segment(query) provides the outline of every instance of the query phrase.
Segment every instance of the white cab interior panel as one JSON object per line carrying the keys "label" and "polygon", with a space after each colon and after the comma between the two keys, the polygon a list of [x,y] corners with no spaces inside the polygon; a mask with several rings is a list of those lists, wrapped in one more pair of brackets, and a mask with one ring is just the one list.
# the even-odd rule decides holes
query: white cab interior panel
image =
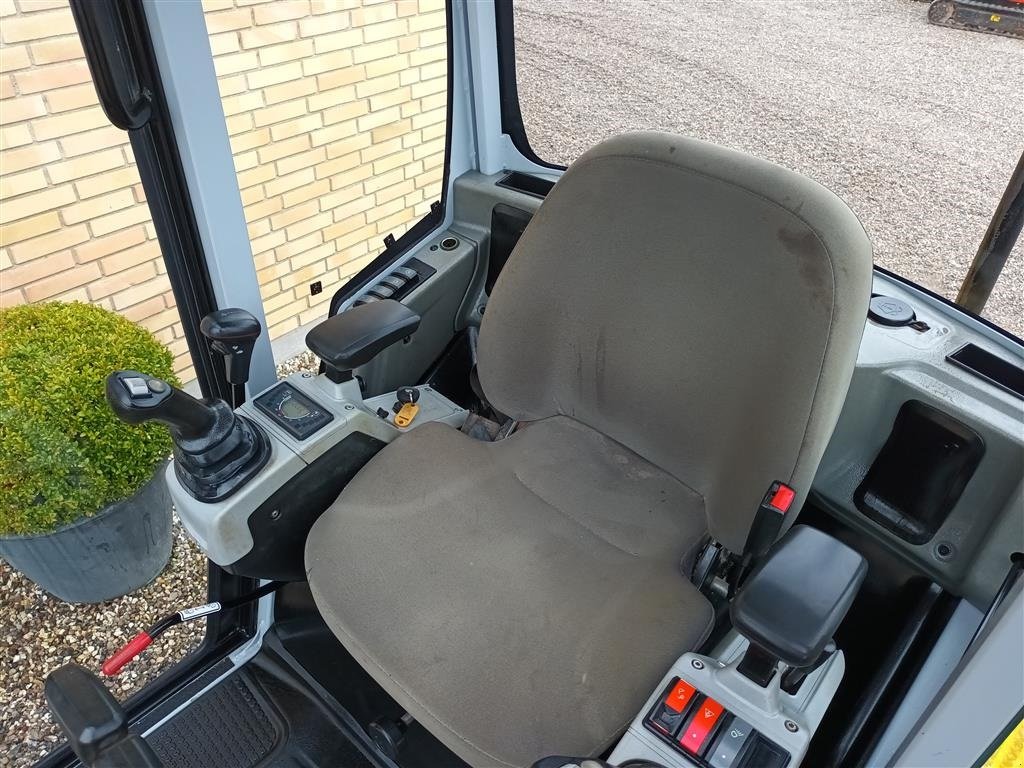
{"label": "white cab interior panel", "polygon": [[[982,323],[957,313],[935,298],[877,272],[873,291],[909,304],[922,326],[890,326],[868,319],[846,404],[814,480],[815,499],[847,524],[868,533],[923,570],[951,592],[968,597],[976,606],[985,607],[1005,574],[1010,552],[1024,550],[1024,471],[1024,401],[1018,395],[950,361],[948,357],[970,343],[1020,368],[1024,368],[1018,345]],[[913,400],[955,420],[981,439],[983,454],[948,513],[931,523],[935,530],[922,543],[911,541],[865,514],[857,494],[890,435],[901,408]],[[927,493],[926,478],[914,470],[913,456],[905,456],[906,463],[895,467],[907,485],[901,492],[910,497]],[[929,460],[938,461],[943,450],[955,450],[952,437],[944,446],[921,445],[920,451],[934,451]]]}

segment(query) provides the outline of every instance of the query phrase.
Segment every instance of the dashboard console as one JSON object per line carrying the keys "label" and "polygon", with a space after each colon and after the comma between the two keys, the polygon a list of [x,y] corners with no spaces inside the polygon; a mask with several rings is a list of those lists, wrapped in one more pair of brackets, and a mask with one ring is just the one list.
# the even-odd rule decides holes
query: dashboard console
{"label": "dashboard console", "polygon": [[323,374],[297,373],[272,386],[238,408],[236,412],[263,429],[269,440],[271,454],[264,467],[232,496],[210,504],[196,500],[182,485],[170,465],[165,476],[178,514],[187,530],[212,561],[236,574],[268,579],[304,580],[303,551],[308,530],[357,472],[383,447],[404,432],[431,421],[441,421],[458,428],[468,413],[429,386],[418,387],[418,412],[412,424],[402,428],[395,423],[394,392],[364,401],[355,378],[336,383]]}

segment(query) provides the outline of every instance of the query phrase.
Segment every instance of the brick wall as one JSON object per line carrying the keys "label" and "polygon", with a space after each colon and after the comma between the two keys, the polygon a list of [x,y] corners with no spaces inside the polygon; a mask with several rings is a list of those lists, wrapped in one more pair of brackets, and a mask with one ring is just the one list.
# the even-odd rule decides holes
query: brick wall
{"label": "brick wall", "polygon": [[[399,0],[364,5],[360,0],[204,0],[203,6],[271,339],[324,316],[332,292],[375,256],[386,233],[400,235],[439,198],[443,167],[446,103],[446,48],[443,0]],[[191,379],[191,365],[127,136],[108,124],[98,104],[66,0],[0,0],[0,306],[56,299],[89,301],[117,311],[150,329],[173,350],[181,377]],[[308,284],[322,279],[325,292],[311,297]]]}

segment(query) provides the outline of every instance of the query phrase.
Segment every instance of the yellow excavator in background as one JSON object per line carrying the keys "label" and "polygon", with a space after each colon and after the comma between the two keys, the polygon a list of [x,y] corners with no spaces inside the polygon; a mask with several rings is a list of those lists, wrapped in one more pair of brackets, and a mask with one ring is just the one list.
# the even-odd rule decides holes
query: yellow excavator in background
{"label": "yellow excavator in background", "polygon": [[937,25],[1020,38],[1024,38],[1024,0],[932,0],[928,10],[928,22]]}

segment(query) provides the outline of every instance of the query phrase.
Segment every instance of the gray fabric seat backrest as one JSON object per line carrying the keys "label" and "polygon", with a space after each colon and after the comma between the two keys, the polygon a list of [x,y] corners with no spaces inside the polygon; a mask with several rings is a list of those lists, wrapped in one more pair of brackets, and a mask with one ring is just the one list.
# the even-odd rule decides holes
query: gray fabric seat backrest
{"label": "gray fabric seat backrest", "polygon": [[844,401],[862,335],[870,291],[872,262],[870,242],[856,217],[838,197],[809,179],[742,153],[670,134],[642,133],[612,137],[585,154],[565,172],[529,224],[494,287],[480,332],[478,367],[482,388],[494,406],[517,420],[529,421],[564,414],[602,432],[658,466],[703,496],[710,533],[735,552],[742,549],[758,501],[774,479],[792,484],[803,501]]}

